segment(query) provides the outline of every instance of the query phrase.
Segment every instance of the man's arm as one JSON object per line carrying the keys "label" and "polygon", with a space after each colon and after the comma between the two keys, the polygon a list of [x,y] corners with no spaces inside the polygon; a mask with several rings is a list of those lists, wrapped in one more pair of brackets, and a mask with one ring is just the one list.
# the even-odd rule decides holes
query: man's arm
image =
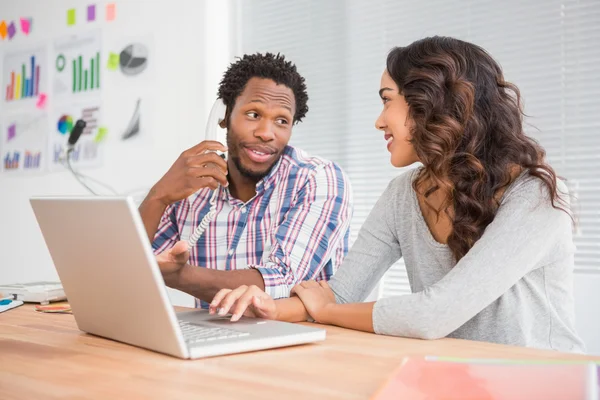
{"label": "man's arm", "polygon": [[262,276],[257,270],[251,269],[245,270],[225,271],[215,270],[193,266],[186,264],[179,273],[171,277],[165,275],[165,283],[169,286],[189,294],[206,302],[211,302],[217,292],[223,289],[233,289],[243,285],[249,286],[254,285],[264,291],[264,284]]}
{"label": "man's arm", "polygon": [[157,198],[154,188],[150,192],[141,204],[138,209],[149,239],[152,244],[162,217],[165,212],[167,205]]}
{"label": "man's arm", "polygon": [[209,187],[214,190],[220,185],[227,186],[227,165],[225,161],[212,151],[226,151],[225,147],[220,143],[212,141],[204,141],[183,152],[167,172],[152,188],[138,209],[143,221],[149,240],[153,242],[162,217],[168,206],[188,197],[203,187]]}
{"label": "man's arm", "polygon": [[296,206],[286,216],[283,222],[272,236],[273,248],[263,264],[250,266],[248,270],[224,271],[201,268],[187,264],[189,256],[185,242],[180,242],[157,257],[167,286],[183,291],[209,303],[220,289],[234,289],[242,285],[255,286],[266,292],[274,298],[289,297],[291,288],[297,283],[305,279],[313,279],[331,259],[333,252],[343,241],[349,228],[351,213],[351,197],[349,184],[340,169],[331,164],[314,175],[300,192]]}
{"label": "man's arm", "polygon": [[345,245],[352,215],[352,193],[347,177],[337,165],[330,163],[315,172],[298,193],[295,204],[285,216],[281,224],[271,237],[272,245],[270,253],[265,255],[261,264],[249,266],[261,272],[264,283],[265,292],[275,299],[289,297],[292,287],[304,280],[318,277],[326,265],[331,262],[337,248]]}

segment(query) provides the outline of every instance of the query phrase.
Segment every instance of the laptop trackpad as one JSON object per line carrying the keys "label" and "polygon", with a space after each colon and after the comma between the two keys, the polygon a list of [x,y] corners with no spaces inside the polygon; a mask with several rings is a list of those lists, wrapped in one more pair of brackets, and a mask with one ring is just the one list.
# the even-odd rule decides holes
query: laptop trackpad
{"label": "laptop trackpad", "polygon": [[231,316],[225,316],[221,317],[216,317],[209,319],[203,320],[212,324],[223,325],[236,325],[240,326],[251,325],[259,325],[264,324],[268,321],[258,319],[242,317],[236,322],[230,322]]}
{"label": "laptop trackpad", "polygon": [[266,320],[245,317],[243,316],[236,322],[230,322],[231,316],[224,316],[212,315],[204,310],[196,310],[194,311],[176,313],[178,319],[198,324],[204,324],[208,323],[212,325],[227,326],[235,327],[252,326],[266,324]]}

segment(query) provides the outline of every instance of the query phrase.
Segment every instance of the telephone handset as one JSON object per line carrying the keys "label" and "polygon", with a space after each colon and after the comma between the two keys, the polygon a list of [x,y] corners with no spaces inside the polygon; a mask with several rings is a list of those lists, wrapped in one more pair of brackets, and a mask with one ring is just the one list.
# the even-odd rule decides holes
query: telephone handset
{"label": "telephone handset", "polygon": [[[226,113],[226,107],[222,100],[223,99],[217,99],[213,105],[208,118],[205,133],[205,140],[211,140],[221,142],[225,147],[226,143],[226,135],[227,129],[221,126],[222,121],[224,121]],[[213,192],[210,201],[210,211],[205,215],[188,240],[188,248],[192,249],[216,215],[216,200],[219,193],[219,188]],[[217,152],[222,158],[227,159],[227,154],[225,153]]]}

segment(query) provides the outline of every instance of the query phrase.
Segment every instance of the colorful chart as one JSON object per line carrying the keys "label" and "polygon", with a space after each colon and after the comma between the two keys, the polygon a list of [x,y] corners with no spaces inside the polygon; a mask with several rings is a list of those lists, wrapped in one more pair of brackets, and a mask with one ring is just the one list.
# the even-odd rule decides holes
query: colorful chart
{"label": "colorful chart", "polygon": [[65,134],[70,133],[73,128],[73,120],[71,116],[68,115],[64,115],[59,118],[57,126],[59,132],[64,135]]}
{"label": "colorful chart", "polygon": [[45,92],[46,68],[46,53],[44,49],[34,49],[7,53],[3,56],[3,90],[2,95],[6,103],[15,103],[37,98],[40,94]]}
{"label": "colorful chart", "polygon": [[27,77],[26,68],[26,64],[23,62],[21,69],[21,73],[14,71],[10,71],[10,82],[6,87],[6,100],[8,101],[37,96],[39,92],[38,84],[40,77],[40,69],[39,65],[36,65],[35,56],[31,56],[30,61],[31,69],[30,67],[29,77]]}

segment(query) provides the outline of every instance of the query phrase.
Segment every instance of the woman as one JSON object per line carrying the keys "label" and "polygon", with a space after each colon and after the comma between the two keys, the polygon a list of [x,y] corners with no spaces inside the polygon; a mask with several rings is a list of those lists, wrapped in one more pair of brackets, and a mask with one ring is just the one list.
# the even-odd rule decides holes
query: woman
{"label": "woman", "polygon": [[[394,167],[404,167],[419,161],[423,166],[398,177],[391,182],[371,212],[348,256],[330,283],[309,281],[296,285],[291,298],[274,300],[255,286],[220,291],[211,303],[210,312],[224,315],[231,311],[234,322],[244,315],[295,322],[312,317],[316,322],[382,334],[428,339],[450,337],[583,353],[584,348],[575,331],[572,288],[574,260],[572,225],[565,185],[557,180],[554,170],[545,162],[543,149],[523,132],[519,90],[504,80],[500,66],[481,47],[448,37],[431,37],[392,50],[389,54],[379,93],[384,105],[375,127],[383,132]],[[404,257],[413,294],[362,302],[387,270],[399,257]]]}

